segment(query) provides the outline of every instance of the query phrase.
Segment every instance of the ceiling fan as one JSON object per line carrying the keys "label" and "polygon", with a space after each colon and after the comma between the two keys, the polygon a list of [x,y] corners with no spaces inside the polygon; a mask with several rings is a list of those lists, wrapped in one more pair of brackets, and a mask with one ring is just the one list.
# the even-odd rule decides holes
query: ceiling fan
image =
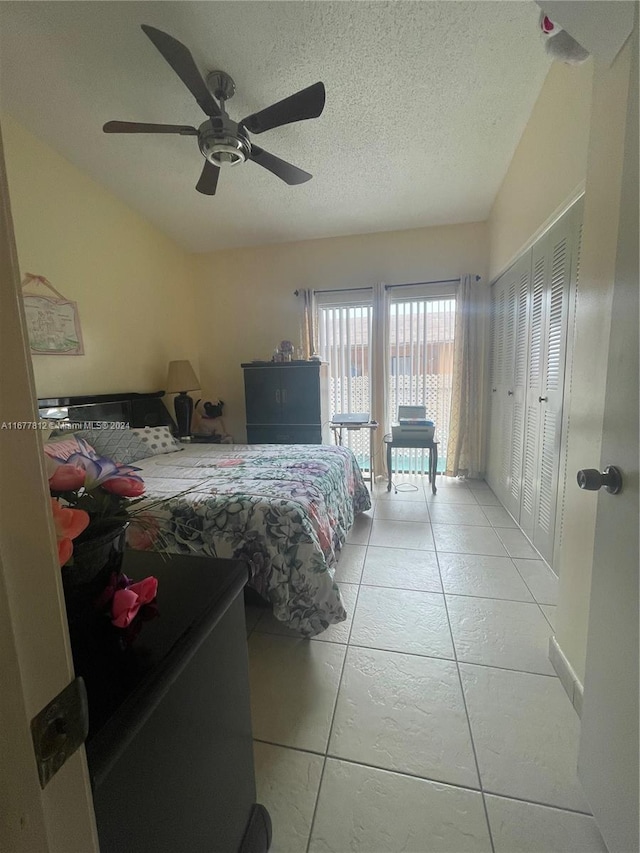
{"label": "ceiling fan", "polygon": [[268,170],[289,185],[301,184],[311,179],[311,174],[267,152],[250,141],[248,133],[257,134],[287,124],[320,116],[325,106],[325,88],[322,82],[316,83],[260,111],[245,117],[238,124],[230,118],[224,105],[235,93],[235,83],[229,75],[222,71],[213,71],[208,74],[205,83],[189,50],[175,38],[151,26],[142,25],[142,29],[189,90],[208,118],[198,129],[192,126],[109,121],[102,127],[105,133],[164,133],[197,136],[199,148],[206,161],[196,188],[202,194],[215,195],[221,165],[237,165],[249,159]]}

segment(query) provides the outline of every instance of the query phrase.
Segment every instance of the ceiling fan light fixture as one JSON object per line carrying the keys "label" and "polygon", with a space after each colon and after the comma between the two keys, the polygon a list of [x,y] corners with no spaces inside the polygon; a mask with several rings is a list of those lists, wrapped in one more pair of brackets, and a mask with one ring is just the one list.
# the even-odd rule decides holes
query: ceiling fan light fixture
{"label": "ceiling fan light fixture", "polygon": [[288,185],[301,184],[311,179],[312,175],[251,143],[247,132],[260,133],[288,124],[319,117],[324,109],[326,93],[323,82],[318,82],[237,122],[233,121],[227,113],[225,105],[235,92],[235,83],[229,75],[222,71],[210,71],[205,82],[188,48],[169,34],[143,23],[142,30],[193,96],[207,118],[198,129],[191,126],[115,121],[110,121],[103,125],[104,133],[164,133],[197,136],[199,149],[206,161],[195,189],[204,195],[215,196],[221,166],[234,165],[250,160],[273,174]]}
{"label": "ceiling fan light fixture", "polygon": [[250,150],[248,145],[240,138],[229,136],[209,135],[201,137],[200,142],[200,149],[205,158],[217,166],[235,165],[246,160]]}

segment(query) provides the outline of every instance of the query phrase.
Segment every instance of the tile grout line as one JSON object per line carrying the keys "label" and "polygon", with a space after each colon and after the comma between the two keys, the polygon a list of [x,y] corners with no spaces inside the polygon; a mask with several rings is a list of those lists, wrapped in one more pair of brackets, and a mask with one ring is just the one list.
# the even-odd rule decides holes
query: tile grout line
{"label": "tile grout line", "polygon": [[[347,643],[343,641],[336,640],[318,641],[313,638],[308,638],[292,636],[275,632],[256,631],[255,633],[265,636],[276,636],[294,640],[307,639],[311,642],[321,642],[333,645],[338,645],[387,653],[450,662],[456,662],[456,658],[444,657],[440,655],[386,648],[376,646],[364,645],[356,641]],[[528,675],[552,678],[559,677],[554,673],[546,673],[495,664],[489,664],[476,661],[464,660],[458,661],[466,665],[499,670],[506,672],[516,672]]]}
{"label": "tile grout line", "polygon": [[[324,753],[307,748],[296,747],[259,738],[253,738],[254,742],[298,753],[310,755],[320,758],[331,759],[358,767],[365,767],[383,772],[438,785],[442,785],[478,794],[483,793],[479,787],[474,787],[430,777],[420,775],[411,771],[395,769],[381,766],[360,760],[356,760],[328,752]],[[592,813],[540,800],[527,799],[502,792],[483,788],[485,795],[520,803],[529,804],[555,810],[561,813],[573,814],[588,817],[593,817]]]}
{"label": "tile grout line", "polygon": [[[308,838],[305,850],[309,853],[317,812],[326,766],[331,738],[333,730],[341,686],[344,674],[348,652],[350,647],[349,643],[354,621],[360,589],[360,584],[358,584],[358,589],[353,607],[353,613],[345,647],[345,653],[343,659],[339,680],[328,733],[321,772],[312,816],[309,826],[309,831]],[[366,550],[365,552],[365,561],[366,559]]]}
{"label": "tile grout line", "polygon": [[[322,765],[313,812],[309,826],[308,839],[305,850],[309,853],[324,779],[326,764],[329,758],[358,766],[369,767],[380,771],[408,777],[434,784],[440,784],[459,789],[481,794],[488,832],[493,853],[495,849],[485,794],[500,798],[554,809],[558,812],[589,816],[586,812],[546,803],[523,799],[506,794],[487,790],[483,787],[467,702],[462,681],[460,663],[470,666],[479,666],[507,671],[535,675],[546,675],[553,678],[558,676],[541,673],[535,673],[524,670],[463,661],[459,661],[447,603],[447,595],[485,600],[508,601],[516,603],[536,604],[546,622],[554,629],[535,596],[515,563],[515,558],[507,552],[508,557],[532,598],[531,602],[517,599],[497,599],[487,596],[467,595],[463,593],[446,593],[443,585],[439,591],[418,590],[401,587],[386,587],[363,582],[367,556],[370,547],[378,548],[386,546],[375,546],[370,544],[374,521],[403,521],[399,519],[377,519],[375,504],[365,542],[344,543],[365,548],[364,555],[357,582],[346,580],[341,583],[358,587],[353,605],[353,614],[346,641],[326,641],[336,645],[346,645],[334,703],[326,745],[323,752],[284,745],[258,739],[256,741],[298,752],[310,754],[323,758]],[[444,660],[455,662],[466,716],[478,779],[479,789],[436,779],[431,779],[414,774],[340,757],[331,753],[329,747],[335,723],[335,718],[346,665],[347,657],[351,648],[362,648],[391,653]],[[443,596],[453,650],[454,659],[442,658],[432,655],[389,649],[377,649],[371,646],[361,646],[351,641],[361,586],[383,589],[397,589]],[[439,562],[439,554],[435,541],[429,502],[425,500],[427,512],[429,519],[431,540],[433,544],[433,551],[422,548],[403,549],[418,553],[431,553],[435,555],[439,575],[442,585],[442,575]],[[247,635],[247,640],[253,633],[262,634],[272,633],[259,630],[259,625],[265,614],[261,614],[251,630]],[[480,529],[492,528],[504,546],[497,529],[507,530],[521,528],[496,528],[489,520],[489,525],[471,525]],[[470,555],[458,551],[444,552],[464,556],[483,556],[490,557],[495,555]],[[474,493],[476,504],[484,514],[483,507],[496,506],[492,504],[479,504]],[[372,499],[376,501],[376,496],[372,493]],[[532,557],[525,557],[524,559],[539,559]],[[423,524],[426,522],[406,522]],[[453,501],[446,505],[454,505]],[[463,504],[468,507],[473,504]],[[411,501],[415,505],[419,502]]]}
{"label": "tile grout line", "polygon": [[[534,605],[539,603],[532,596],[531,600],[526,599],[506,598],[488,595],[480,595],[472,593],[462,593],[452,592],[441,589],[425,589],[413,587],[393,586],[380,583],[369,583],[360,581],[360,585],[378,589],[382,589],[399,590],[407,592],[415,592],[433,595],[447,595],[460,598],[477,598],[482,600],[501,601]],[[354,581],[337,581],[349,585],[355,585]],[[546,604],[544,606],[556,606]]]}
{"label": "tile grout line", "polygon": [[[447,604],[446,597],[444,595],[445,610],[453,648],[456,668],[466,718],[474,759],[483,806],[484,814],[492,852],[495,853],[495,847],[492,832],[479,764],[471,723],[469,712],[460,669],[454,635],[451,625],[451,621]],[[436,549],[436,559],[441,582],[442,584],[442,579],[437,548]]]}
{"label": "tile grout line", "polygon": [[313,755],[319,757],[325,757],[325,753],[320,752],[309,748],[296,747],[274,741],[266,740],[262,738],[253,737],[252,740],[256,743],[260,743],[279,748],[289,750],[294,752]]}
{"label": "tile grout line", "polygon": [[555,635],[555,628],[550,622],[546,615],[542,609],[541,604],[545,604],[548,606],[558,606],[554,604],[550,604],[546,602],[539,602],[526,580],[520,571],[515,561],[517,559],[522,559],[520,558],[510,558],[515,568],[526,587],[532,596],[534,601],[537,605],[540,611],[550,626]]}

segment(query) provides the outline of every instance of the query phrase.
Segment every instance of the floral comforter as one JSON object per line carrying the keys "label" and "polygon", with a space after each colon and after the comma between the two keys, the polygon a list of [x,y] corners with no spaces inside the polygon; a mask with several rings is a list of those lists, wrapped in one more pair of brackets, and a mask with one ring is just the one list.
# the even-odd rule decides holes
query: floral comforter
{"label": "floral comforter", "polygon": [[[138,462],[150,505],[157,497],[166,499],[149,509],[159,524],[162,544],[168,552],[244,559],[250,566],[250,585],[272,604],[275,617],[306,636],[312,636],[347,617],[334,576],[335,556],[342,546],[356,514],[370,508],[370,498],[353,453],[346,447],[318,445],[195,445],[180,452],[155,456]],[[137,543],[134,535],[129,539],[133,547],[145,547],[144,537]]]}

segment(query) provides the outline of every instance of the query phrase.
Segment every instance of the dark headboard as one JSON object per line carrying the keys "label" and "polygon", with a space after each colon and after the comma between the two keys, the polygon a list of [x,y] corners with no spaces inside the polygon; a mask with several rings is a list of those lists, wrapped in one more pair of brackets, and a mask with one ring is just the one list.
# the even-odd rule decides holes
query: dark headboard
{"label": "dark headboard", "polygon": [[150,393],[119,393],[95,395],[51,397],[38,399],[40,418],[80,424],[77,428],[90,428],[90,423],[120,422],[129,424],[130,429],[148,426],[169,425],[174,431],[175,425],[167,409],[162,401],[164,390]]}

